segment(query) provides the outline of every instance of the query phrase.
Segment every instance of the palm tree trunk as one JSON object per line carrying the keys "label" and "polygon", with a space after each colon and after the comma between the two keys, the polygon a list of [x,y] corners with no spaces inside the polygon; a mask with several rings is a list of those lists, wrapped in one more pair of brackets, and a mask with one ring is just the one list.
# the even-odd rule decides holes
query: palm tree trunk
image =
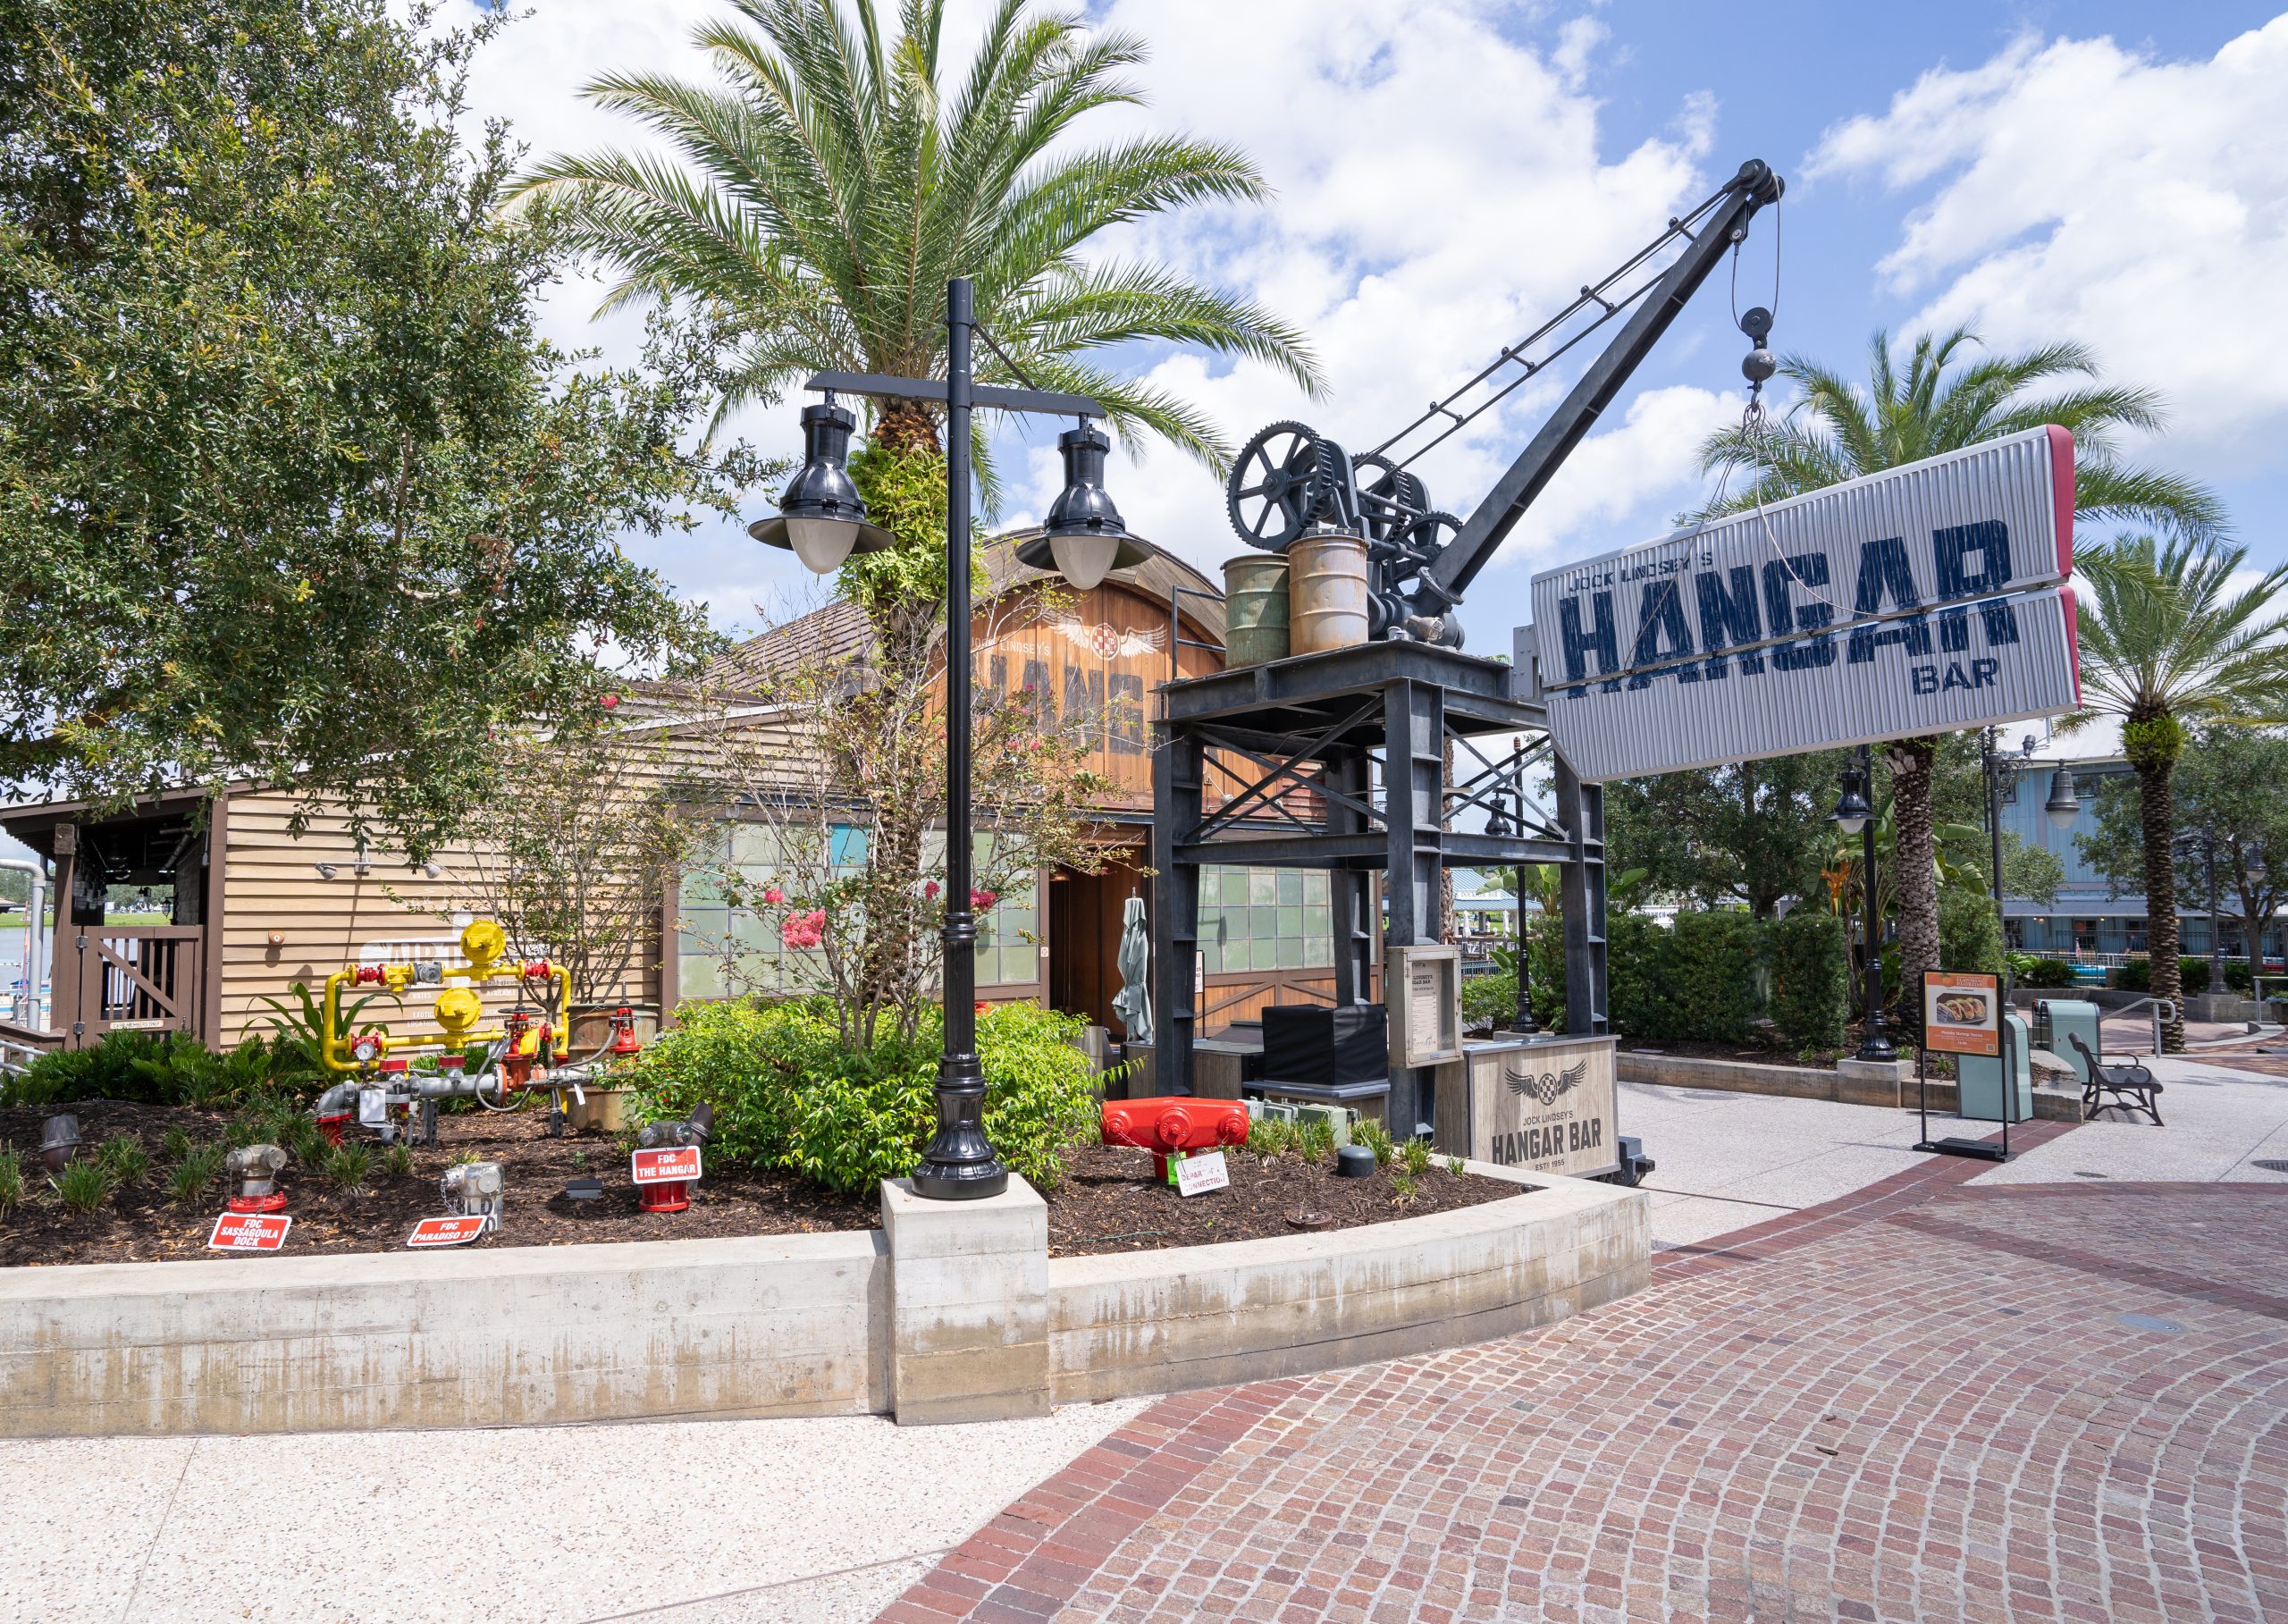
{"label": "palm tree trunk", "polygon": [[1891,743],[1885,752],[1891,770],[1895,812],[1895,875],[1901,958],[1901,986],[1890,989],[1900,1019],[1908,1031],[1920,1032],[1922,975],[1926,971],[1940,969],[1934,816],[1931,800],[1937,739],[1926,736]]}
{"label": "palm tree trunk", "polygon": [[891,400],[883,406],[873,437],[884,449],[901,454],[914,451],[940,452],[937,417],[928,405],[914,400]]}
{"label": "palm tree trunk", "polygon": [[2183,731],[2173,717],[2132,718],[2124,728],[2124,752],[2138,777],[2148,914],[2147,926],[2150,992],[2155,998],[2168,1000],[2175,1013],[2161,1027],[2165,1051],[2181,1053],[2185,1048],[2174,850],[2173,770],[2182,747]]}

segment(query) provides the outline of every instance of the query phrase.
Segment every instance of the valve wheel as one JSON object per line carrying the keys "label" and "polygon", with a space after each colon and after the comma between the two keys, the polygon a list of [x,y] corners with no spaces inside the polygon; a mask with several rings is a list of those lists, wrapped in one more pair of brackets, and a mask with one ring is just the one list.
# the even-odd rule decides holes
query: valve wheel
{"label": "valve wheel", "polygon": [[1281,552],[1304,532],[1311,516],[1314,492],[1320,472],[1319,436],[1306,425],[1283,419],[1262,429],[1241,450],[1227,480],[1227,509],[1235,532],[1245,543],[1267,551]]}

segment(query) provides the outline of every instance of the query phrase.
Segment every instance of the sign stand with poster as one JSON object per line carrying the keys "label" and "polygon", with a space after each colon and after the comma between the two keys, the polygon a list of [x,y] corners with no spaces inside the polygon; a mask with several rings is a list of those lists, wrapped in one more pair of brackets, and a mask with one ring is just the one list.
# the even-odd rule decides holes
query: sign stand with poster
{"label": "sign stand with poster", "polygon": [[2009,1161],[2008,1130],[2013,1114],[2006,1107],[2001,1111],[2002,1141],[1998,1147],[1984,1140],[1956,1136],[1933,1140],[1928,1132],[1927,1056],[1931,1052],[2009,1061],[2010,1029],[2003,1020],[2000,978],[1996,975],[1926,971],[1922,977],[1923,1037],[1917,1046],[1917,1085],[1922,1129],[1916,1151],[2004,1162]]}

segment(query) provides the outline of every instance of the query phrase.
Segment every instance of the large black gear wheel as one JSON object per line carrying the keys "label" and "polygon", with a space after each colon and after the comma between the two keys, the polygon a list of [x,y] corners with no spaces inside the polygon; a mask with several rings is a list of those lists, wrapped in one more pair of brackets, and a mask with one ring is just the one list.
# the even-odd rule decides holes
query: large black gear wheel
{"label": "large black gear wheel", "polygon": [[1426,490],[1418,477],[1375,453],[1362,453],[1350,459],[1360,520],[1367,539],[1374,542],[1392,541],[1402,532],[1414,517],[1428,510],[1430,503]]}
{"label": "large black gear wheel", "polygon": [[1301,423],[1283,419],[1259,431],[1237,455],[1227,480],[1227,509],[1234,531],[1245,543],[1268,551],[1283,551],[1311,523],[1315,487],[1321,484],[1321,441],[1316,432]]}

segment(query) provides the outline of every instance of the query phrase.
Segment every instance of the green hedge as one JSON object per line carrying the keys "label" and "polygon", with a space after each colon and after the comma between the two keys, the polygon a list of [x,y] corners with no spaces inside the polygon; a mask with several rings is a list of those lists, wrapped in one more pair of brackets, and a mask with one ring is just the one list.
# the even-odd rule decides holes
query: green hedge
{"label": "green hedge", "polygon": [[1832,913],[1800,908],[1768,927],[1771,962],[1771,1017],[1784,1042],[1797,1051],[1841,1048],[1850,1007],[1850,980],[1842,921]]}
{"label": "green hedge", "polygon": [[1608,976],[1611,1019],[1619,1031],[1634,1038],[1745,1042],[1764,1012],[1761,969],[1764,955],[1764,925],[1742,912],[1680,913],[1668,929],[1637,915],[1622,915],[1608,921]]}
{"label": "green hedge", "polygon": [[[635,1111],[644,1119],[685,1116],[703,1099],[717,1110],[711,1155],[792,1172],[845,1194],[870,1194],[879,1181],[911,1174],[934,1127],[933,1089],[942,1039],[934,1010],[912,1044],[879,1038],[870,1053],[845,1046],[829,1005],[820,999],[768,1004],[738,1000],[683,1006],[674,1026],[629,1064]],[[1040,1188],[1055,1185],[1068,1151],[1096,1124],[1097,1098],[1086,1056],[1071,1044],[1082,1022],[1030,1005],[1001,1005],[979,1015],[979,1052],[987,1080],[986,1129],[1005,1165]]]}
{"label": "green hedge", "polygon": [[1616,1030],[1635,1039],[1734,1043],[1748,1041],[1766,1017],[1786,1047],[1803,1051],[1839,1047],[1849,1012],[1849,980],[1840,921],[1825,912],[1805,909],[1779,921],[1760,921],[1739,911],[1680,913],[1669,928],[1632,913],[1608,921],[1608,972],[1611,1011]]}
{"label": "green hedge", "polygon": [[2028,989],[2052,989],[2070,988],[2076,984],[2071,963],[2066,961],[2032,956],[2028,955],[2011,954],[2008,958],[2015,984]]}
{"label": "green hedge", "polygon": [[1989,894],[1956,887],[1942,889],[1939,895],[1940,969],[1951,972],[2000,975],[2005,968],[2004,939],[1992,899]]}

